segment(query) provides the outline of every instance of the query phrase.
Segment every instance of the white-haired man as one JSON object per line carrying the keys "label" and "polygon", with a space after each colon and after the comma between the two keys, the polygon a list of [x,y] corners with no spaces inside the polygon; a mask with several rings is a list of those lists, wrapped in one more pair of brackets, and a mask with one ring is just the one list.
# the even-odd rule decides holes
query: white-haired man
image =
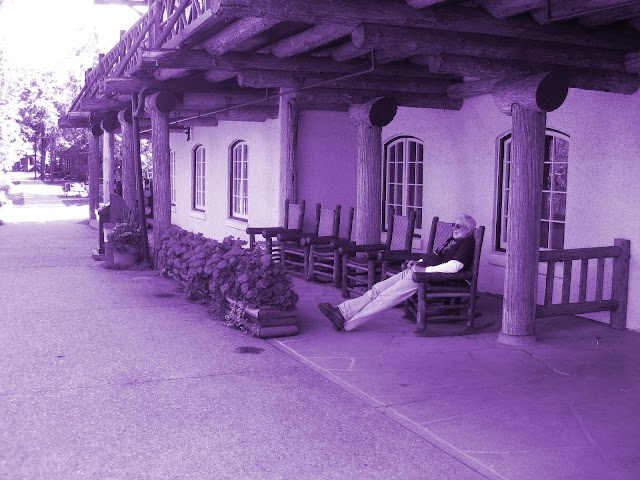
{"label": "white-haired man", "polygon": [[348,300],[340,304],[336,307],[328,303],[319,303],[319,308],[324,315],[330,319],[335,329],[340,330],[350,331],[367,321],[374,315],[390,308],[407,299],[417,291],[418,286],[412,279],[413,272],[432,272],[453,273],[470,268],[473,260],[475,245],[473,234],[476,226],[475,220],[470,215],[462,214],[456,218],[453,228],[453,235],[431,255],[424,260],[408,262],[408,268],[397,274],[376,284],[368,291],[360,297]]}

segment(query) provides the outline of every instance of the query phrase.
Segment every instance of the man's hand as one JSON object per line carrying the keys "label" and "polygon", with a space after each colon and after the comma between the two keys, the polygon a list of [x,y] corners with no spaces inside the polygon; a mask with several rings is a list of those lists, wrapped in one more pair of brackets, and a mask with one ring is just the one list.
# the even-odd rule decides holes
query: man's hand
{"label": "man's hand", "polygon": [[409,260],[407,263],[407,268],[411,269],[412,268],[415,266],[422,266],[422,260]]}

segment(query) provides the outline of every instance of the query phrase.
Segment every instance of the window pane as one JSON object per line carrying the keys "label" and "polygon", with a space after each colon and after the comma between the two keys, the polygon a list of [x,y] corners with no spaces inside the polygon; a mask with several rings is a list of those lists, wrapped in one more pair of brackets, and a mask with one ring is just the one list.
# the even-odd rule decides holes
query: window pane
{"label": "window pane", "polygon": [[416,173],[416,164],[414,163],[410,163],[409,166],[409,173],[408,182],[411,183],[415,183]]}
{"label": "window pane", "polygon": [[554,193],[553,198],[553,220],[560,220],[565,221],[566,203],[566,194],[562,193]]}
{"label": "window pane", "polygon": [[395,172],[396,168],[396,164],[394,163],[389,163],[388,166],[388,181],[391,183],[395,182],[396,176]]}
{"label": "window pane", "polygon": [[407,187],[408,191],[407,206],[414,206],[415,204],[415,186],[411,185]]}
{"label": "window pane", "polygon": [[569,143],[564,139],[556,137],[555,146],[555,157],[556,161],[561,162],[568,162],[568,157]]}
{"label": "window pane", "polygon": [[506,163],[506,171],[505,186],[507,186],[507,188],[510,184],[510,162]]}
{"label": "window pane", "polygon": [[551,248],[556,249],[560,249],[564,248],[564,235],[565,225],[562,223],[553,222],[552,225],[552,237]]}
{"label": "window pane", "polygon": [[549,222],[543,221],[541,222],[540,231],[540,248],[548,248],[549,234]]}
{"label": "window pane", "polygon": [[417,166],[416,183],[420,185],[424,184],[423,183],[423,164],[424,163],[420,162],[416,164],[418,165]]}
{"label": "window pane", "polygon": [[416,213],[416,229],[421,229],[422,227],[422,210],[421,208],[417,208],[415,209]]}
{"label": "window pane", "polygon": [[551,197],[551,193],[544,193],[542,194],[541,211],[541,218],[544,219],[550,219],[550,211]]}
{"label": "window pane", "polygon": [[546,191],[550,191],[551,189],[551,180],[552,182],[551,173],[552,171],[550,163],[544,163],[543,172],[543,184],[542,189]]}
{"label": "window pane", "polygon": [[401,185],[396,185],[395,188],[395,195],[396,203],[398,203],[402,202],[403,196],[403,190]]}
{"label": "window pane", "polygon": [[394,197],[395,189],[393,185],[391,185],[388,189],[388,195],[387,202],[388,204],[392,204],[394,203],[395,195]]}
{"label": "window pane", "polygon": [[545,138],[545,148],[544,154],[545,156],[543,161],[548,162],[552,161],[553,157],[553,137],[548,135]]}
{"label": "window pane", "polygon": [[554,191],[566,192],[567,182],[567,163],[554,163],[553,187]]}
{"label": "window pane", "polygon": [[423,187],[421,186],[417,186],[416,189],[416,200],[415,205],[416,207],[420,207],[422,206],[423,198]]}
{"label": "window pane", "polygon": [[403,164],[399,163],[397,166],[397,182],[399,183],[403,182],[404,175],[403,174]]}

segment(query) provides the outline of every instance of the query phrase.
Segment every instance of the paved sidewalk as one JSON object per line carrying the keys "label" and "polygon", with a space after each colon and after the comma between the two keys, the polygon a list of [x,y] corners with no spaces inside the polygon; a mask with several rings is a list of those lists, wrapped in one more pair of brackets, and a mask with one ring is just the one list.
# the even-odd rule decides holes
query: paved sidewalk
{"label": "paved sidewalk", "polygon": [[[155,272],[106,270],[91,258],[97,232],[78,219],[50,221],[8,223],[0,227],[0,479],[8,479],[366,479],[477,479],[483,476],[370,405],[267,342],[250,337],[209,318],[203,306],[185,301],[176,283],[159,277]],[[53,191],[39,189],[52,202],[59,200]]]}
{"label": "paved sidewalk", "polygon": [[[340,292],[329,286],[294,280],[301,298],[297,310],[301,328],[298,336],[263,341],[241,334],[208,317],[204,306],[185,302],[176,284],[148,271],[114,271],[101,268],[89,255],[96,243],[96,231],[77,219],[44,222],[8,223],[0,228],[0,478],[66,478],[401,479],[634,479],[640,477],[640,417],[640,335],[575,317],[550,318],[538,323],[538,344],[519,349],[497,343],[501,301],[485,294],[480,298],[481,321],[495,323],[474,336],[421,338],[412,334],[413,326],[394,308],[351,333],[335,332],[317,308],[318,301],[340,302]],[[51,204],[60,199],[46,190]]]}

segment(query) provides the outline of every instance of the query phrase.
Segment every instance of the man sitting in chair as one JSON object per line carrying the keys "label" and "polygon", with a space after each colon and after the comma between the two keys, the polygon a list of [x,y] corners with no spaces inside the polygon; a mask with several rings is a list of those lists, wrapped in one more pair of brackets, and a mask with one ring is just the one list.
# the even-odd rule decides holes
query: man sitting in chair
{"label": "man sitting in chair", "polygon": [[371,318],[375,314],[388,309],[405,300],[417,292],[418,286],[412,279],[413,272],[442,273],[455,273],[461,270],[470,268],[473,261],[475,245],[473,234],[477,222],[469,215],[462,214],[455,220],[452,236],[424,260],[414,261],[409,261],[405,270],[376,284],[368,291],[360,297],[345,301],[336,307],[328,303],[319,303],[319,308],[324,315],[331,320],[333,327],[337,330],[351,331]]}

